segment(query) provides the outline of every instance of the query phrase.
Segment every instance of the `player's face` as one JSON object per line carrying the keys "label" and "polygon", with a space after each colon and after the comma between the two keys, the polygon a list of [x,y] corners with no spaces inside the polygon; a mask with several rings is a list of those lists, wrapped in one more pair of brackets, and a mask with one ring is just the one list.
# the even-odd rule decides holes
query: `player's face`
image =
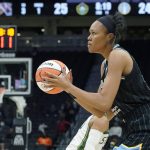
{"label": "player's face", "polygon": [[107,30],[103,25],[103,24],[98,21],[95,21],[91,26],[89,30],[90,35],[88,37],[88,51],[91,53],[100,53],[104,50],[108,43],[108,38],[107,34],[108,36]]}

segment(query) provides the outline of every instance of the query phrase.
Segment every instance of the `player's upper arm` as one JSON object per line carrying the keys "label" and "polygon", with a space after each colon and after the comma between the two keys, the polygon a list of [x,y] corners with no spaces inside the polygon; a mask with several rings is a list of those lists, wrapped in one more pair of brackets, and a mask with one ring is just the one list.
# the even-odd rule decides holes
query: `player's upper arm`
{"label": "player's upper arm", "polygon": [[125,53],[119,50],[115,50],[111,52],[108,59],[108,72],[105,79],[103,84],[103,88],[101,89],[100,93],[104,99],[105,106],[105,110],[108,111],[112,106],[114,100],[118,91],[120,85],[121,77],[123,73],[124,68],[125,69],[127,62],[125,55],[126,55]]}

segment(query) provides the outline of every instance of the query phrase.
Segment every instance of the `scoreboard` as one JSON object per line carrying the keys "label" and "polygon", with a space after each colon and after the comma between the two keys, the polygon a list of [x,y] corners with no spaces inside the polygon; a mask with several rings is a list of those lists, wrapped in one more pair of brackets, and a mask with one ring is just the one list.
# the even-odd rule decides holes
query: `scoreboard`
{"label": "scoreboard", "polygon": [[16,51],[17,35],[17,27],[13,25],[0,25],[0,52],[14,52]]}
{"label": "scoreboard", "polygon": [[118,11],[124,15],[136,16],[149,15],[150,15],[150,0],[11,0],[7,1],[3,0],[0,4],[0,15],[3,16],[97,16],[109,14],[113,14],[117,11]]}

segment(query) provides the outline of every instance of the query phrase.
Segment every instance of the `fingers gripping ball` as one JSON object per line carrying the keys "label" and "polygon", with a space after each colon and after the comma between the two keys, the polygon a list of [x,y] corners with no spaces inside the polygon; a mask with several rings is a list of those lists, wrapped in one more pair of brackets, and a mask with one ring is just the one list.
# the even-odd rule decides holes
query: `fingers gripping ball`
{"label": "fingers gripping ball", "polygon": [[39,88],[44,92],[48,94],[55,94],[59,93],[63,91],[61,88],[55,87],[55,88],[47,86],[47,83],[44,83],[42,77],[43,76],[47,73],[45,72],[48,72],[55,75],[60,76],[62,75],[62,71],[64,67],[65,68],[66,74],[69,79],[70,79],[69,70],[67,66],[63,63],[61,61],[55,60],[50,60],[43,62],[37,69],[35,76],[36,82]]}

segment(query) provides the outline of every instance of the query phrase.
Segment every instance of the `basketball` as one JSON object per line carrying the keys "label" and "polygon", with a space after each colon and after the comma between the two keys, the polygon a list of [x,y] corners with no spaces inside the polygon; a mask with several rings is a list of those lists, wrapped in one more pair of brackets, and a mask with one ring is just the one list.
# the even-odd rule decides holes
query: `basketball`
{"label": "basketball", "polygon": [[49,60],[44,62],[37,68],[35,76],[35,78],[37,85],[42,91],[48,94],[57,94],[63,91],[62,89],[55,87],[56,88],[48,87],[47,88],[47,84],[43,82],[42,75],[43,77],[46,73],[47,72],[48,72],[55,75],[60,76],[62,75],[62,70],[65,66],[65,70],[68,77],[68,79],[70,79],[69,70],[67,66],[62,62],[57,60]]}

